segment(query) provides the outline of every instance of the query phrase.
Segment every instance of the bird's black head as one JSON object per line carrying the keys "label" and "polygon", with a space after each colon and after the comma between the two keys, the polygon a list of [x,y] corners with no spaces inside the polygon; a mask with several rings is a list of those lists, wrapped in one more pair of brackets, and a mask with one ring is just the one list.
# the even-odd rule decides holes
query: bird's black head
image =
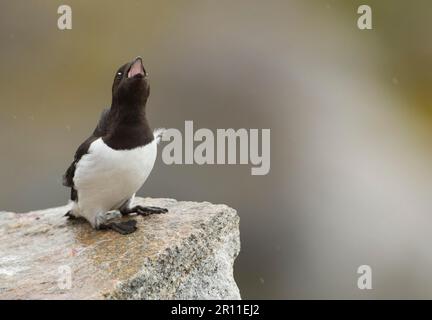
{"label": "bird's black head", "polygon": [[131,107],[144,106],[148,98],[150,92],[150,88],[148,82],[147,73],[143,66],[141,57],[137,57],[132,61],[123,65],[117,70],[112,87],[112,94],[113,104],[126,107],[130,106]]}

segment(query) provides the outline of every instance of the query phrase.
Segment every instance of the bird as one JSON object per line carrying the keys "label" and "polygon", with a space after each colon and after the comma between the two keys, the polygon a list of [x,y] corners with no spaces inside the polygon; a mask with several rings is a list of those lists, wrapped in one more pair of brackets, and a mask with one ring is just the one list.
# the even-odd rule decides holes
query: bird
{"label": "bird", "polygon": [[131,220],[120,222],[113,222],[113,212],[117,212],[117,216],[133,214],[142,215],[159,214],[169,212],[166,208],[139,205],[133,206],[133,201],[136,193],[145,182],[153,168],[157,154],[157,146],[163,134],[163,129],[151,130],[146,115],[146,106],[150,91],[148,75],[143,65],[142,57],[138,56],[131,61],[122,65],[115,74],[112,86],[112,100],[110,108],[104,109],[101,114],[99,122],[91,135],[77,149],[73,161],[63,176],[63,185],[71,189],[70,195],[71,209],[65,214],[69,219],[84,218],[97,230],[111,229],[121,234],[128,234],[136,231],[136,220]]}

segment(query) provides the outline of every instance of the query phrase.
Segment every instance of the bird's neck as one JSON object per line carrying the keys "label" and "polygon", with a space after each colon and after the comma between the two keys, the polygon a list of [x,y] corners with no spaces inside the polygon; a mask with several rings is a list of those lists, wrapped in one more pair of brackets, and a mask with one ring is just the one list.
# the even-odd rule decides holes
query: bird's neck
{"label": "bird's neck", "polygon": [[145,106],[130,106],[112,105],[110,112],[110,129],[105,141],[106,144],[112,148],[118,150],[131,149],[149,144],[154,139],[152,131],[148,123],[145,110]]}

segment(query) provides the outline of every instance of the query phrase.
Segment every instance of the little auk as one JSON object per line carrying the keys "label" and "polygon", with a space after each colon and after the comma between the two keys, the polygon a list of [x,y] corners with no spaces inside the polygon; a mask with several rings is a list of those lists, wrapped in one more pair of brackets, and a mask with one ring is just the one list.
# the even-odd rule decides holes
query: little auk
{"label": "little auk", "polygon": [[78,147],[73,161],[63,177],[63,185],[71,189],[71,195],[72,209],[65,214],[71,219],[81,217],[85,218],[95,229],[111,229],[123,234],[128,234],[136,231],[136,220],[130,220],[123,222],[110,222],[115,212],[125,215],[133,213],[144,215],[166,213],[168,209],[149,206],[132,206],[134,196],[147,179],[154,165],[157,153],[157,145],[163,133],[162,129],[151,131],[146,116],[146,103],[148,99],[150,90],[147,73],[143,66],[142,57],[137,57],[132,61],[121,66],[115,75],[112,87],[112,100],[111,107],[102,112],[99,122],[91,136]]}

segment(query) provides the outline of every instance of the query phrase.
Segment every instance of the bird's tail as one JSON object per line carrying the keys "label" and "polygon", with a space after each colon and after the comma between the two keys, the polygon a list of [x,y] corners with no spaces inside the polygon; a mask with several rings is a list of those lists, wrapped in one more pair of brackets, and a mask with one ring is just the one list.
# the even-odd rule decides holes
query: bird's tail
{"label": "bird's tail", "polygon": [[158,128],[154,130],[153,134],[155,141],[156,139],[156,141],[158,145],[161,140],[163,135],[166,130],[165,128]]}

